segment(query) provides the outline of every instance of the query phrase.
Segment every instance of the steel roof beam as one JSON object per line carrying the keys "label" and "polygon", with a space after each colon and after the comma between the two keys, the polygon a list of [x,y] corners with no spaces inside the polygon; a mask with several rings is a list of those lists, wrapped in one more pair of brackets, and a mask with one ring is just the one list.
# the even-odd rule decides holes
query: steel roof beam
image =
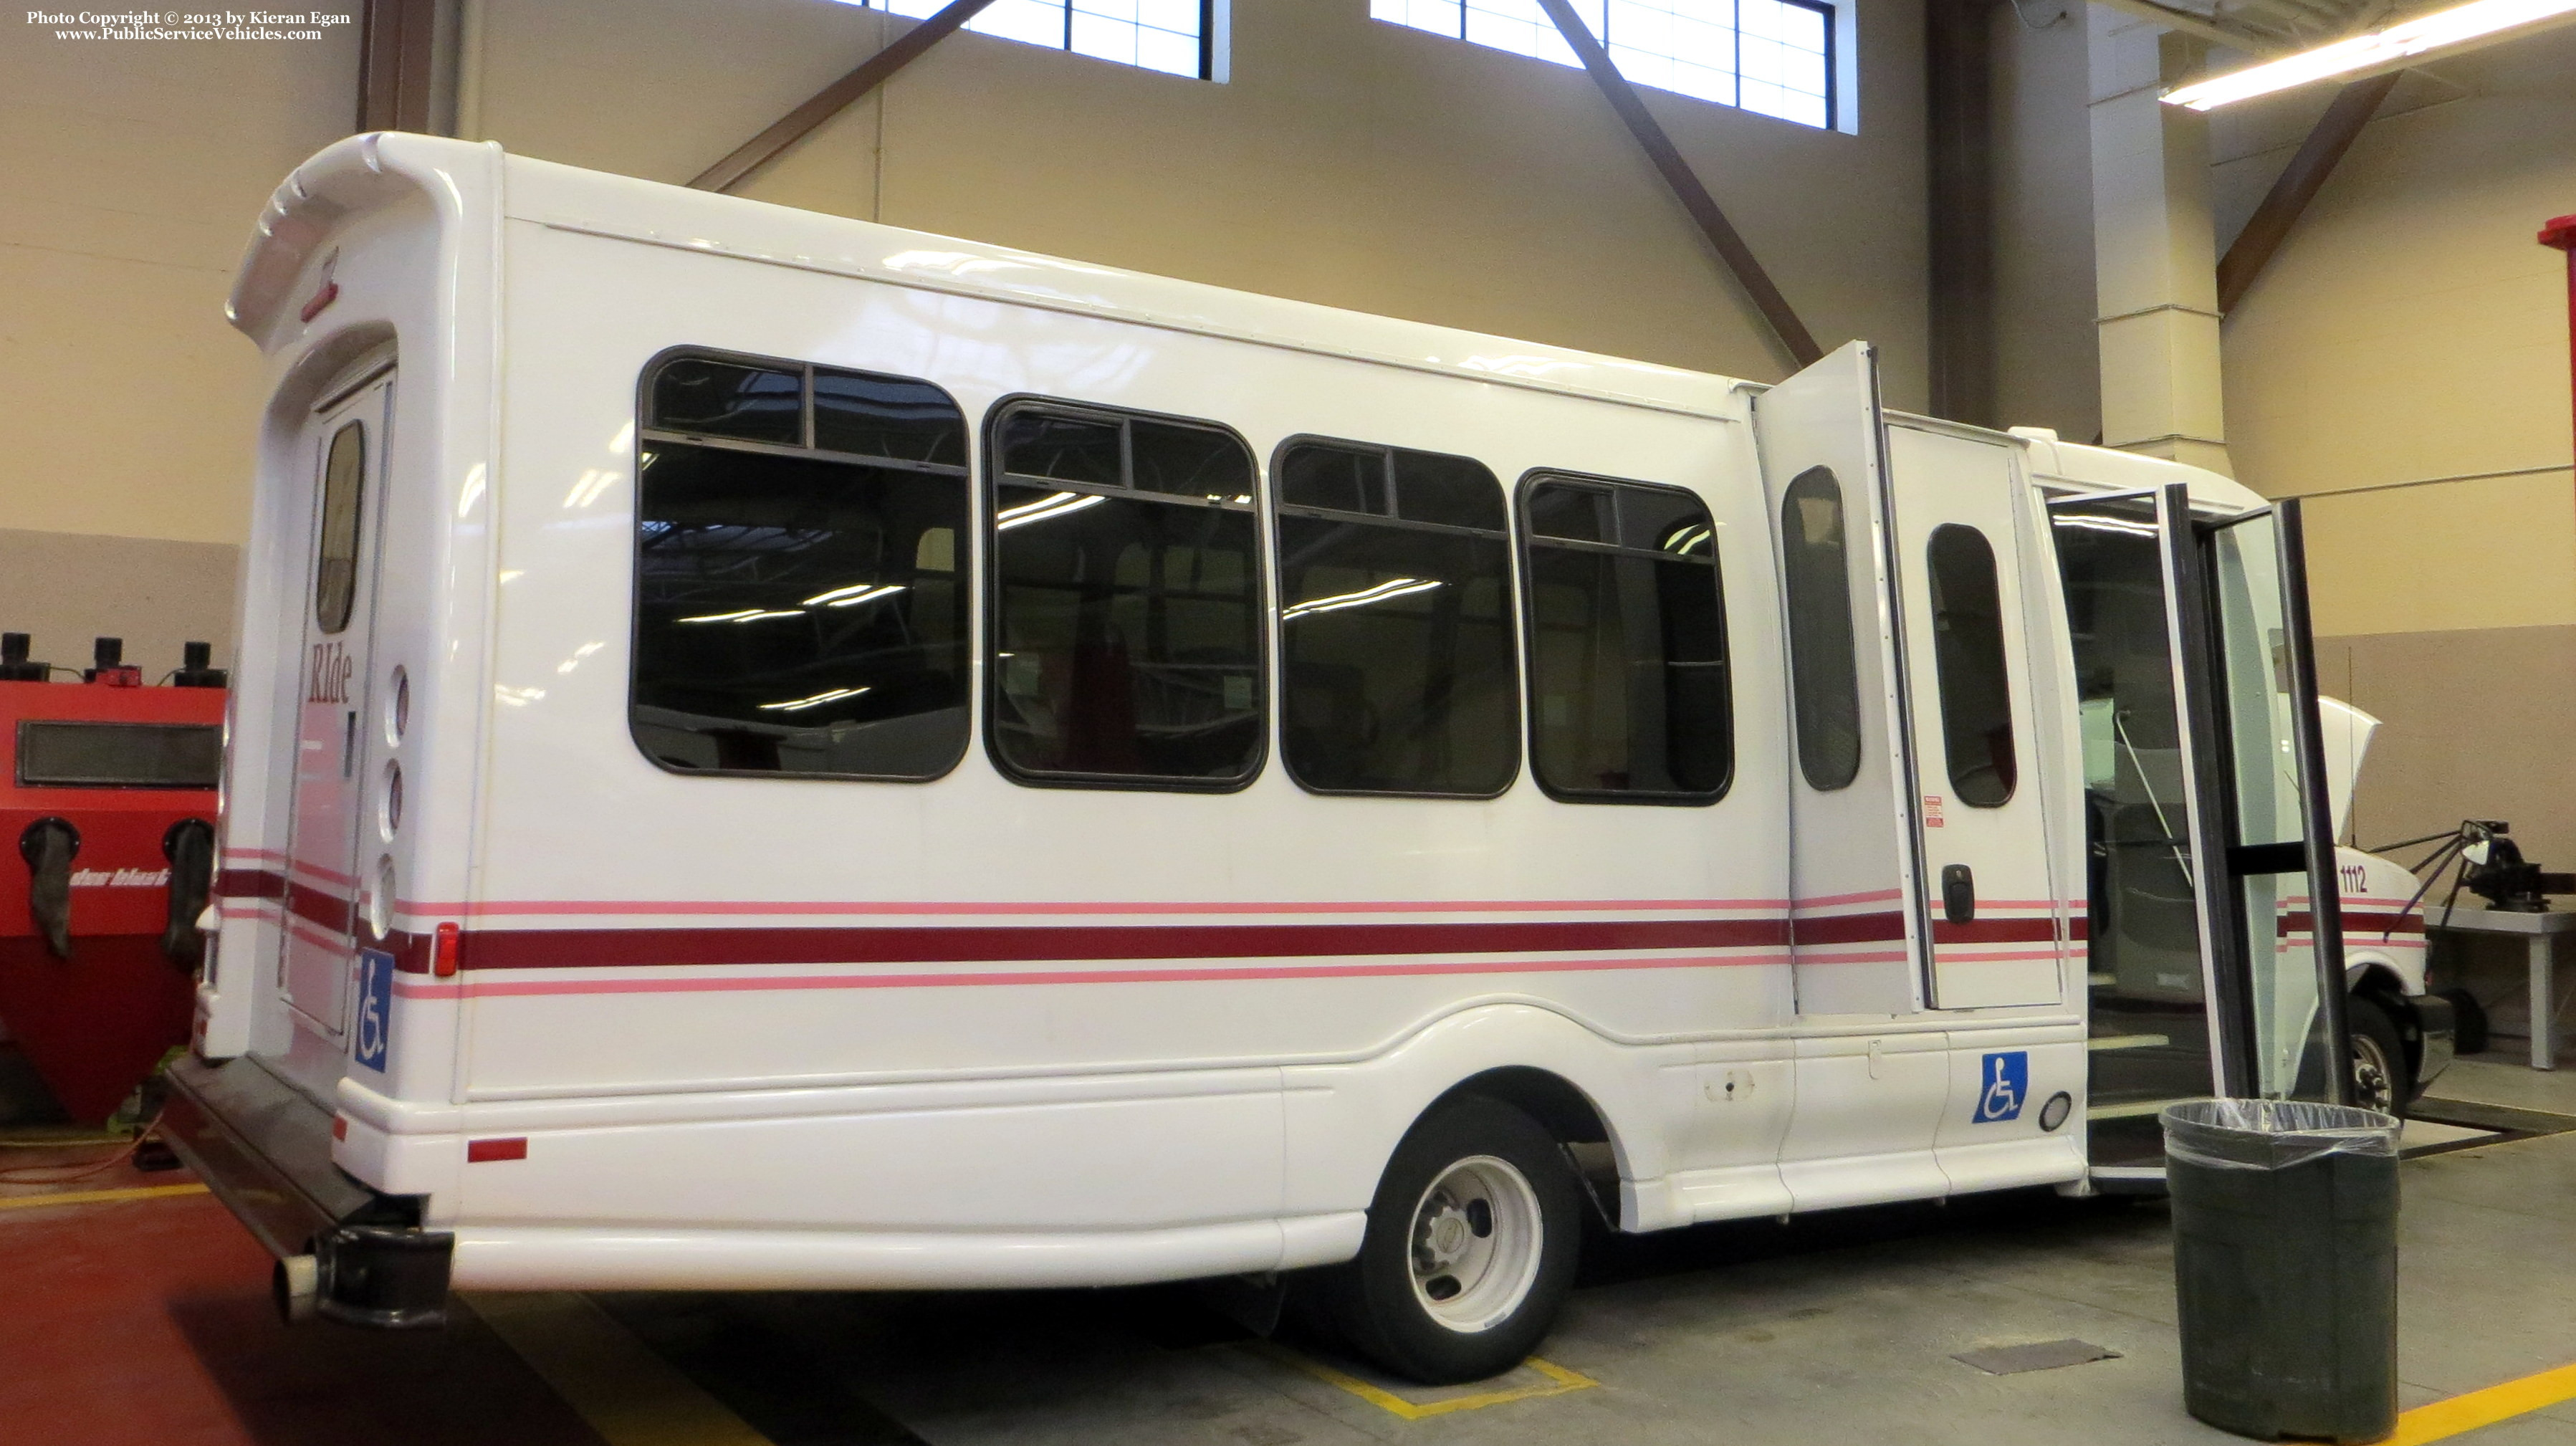
{"label": "steel roof beam", "polygon": [[1766,322],[1781,346],[1801,369],[1822,357],[1821,348],[1633,88],[1566,0],[1538,0],[1603,94]]}
{"label": "steel roof beam", "polygon": [[973,18],[994,0],[956,0],[922,21],[838,81],[831,84],[688,183],[693,188],[724,192],[761,169],[857,100],[872,92],[920,55]]}
{"label": "steel roof beam", "polygon": [[2344,85],[2217,264],[2218,309],[2224,315],[2241,301],[2356,138],[2405,72],[2394,71]]}

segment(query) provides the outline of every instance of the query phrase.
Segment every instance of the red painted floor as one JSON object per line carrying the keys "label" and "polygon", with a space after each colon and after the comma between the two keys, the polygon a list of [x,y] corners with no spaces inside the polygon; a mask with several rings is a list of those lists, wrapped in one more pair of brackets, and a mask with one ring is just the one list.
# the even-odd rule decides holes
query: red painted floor
{"label": "red painted floor", "polygon": [[[600,1446],[595,1434],[469,1313],[443,1331],[396,1335],[317,1324],[289,1330],[277,1322],[268,1300],[269,1258],[210,1196],[192,1195],[113,1203],[0,1209],[0,1441],[24,1446]],[[143,1174],[123,1167],[85,1179],[40,1187],[0,1184],[0,1196],[186,1183],[185,1172]],[[0,1169],[16,1170],[62,1158],[97,1160],[108,1151],[36,1151],[0,1149]]]}

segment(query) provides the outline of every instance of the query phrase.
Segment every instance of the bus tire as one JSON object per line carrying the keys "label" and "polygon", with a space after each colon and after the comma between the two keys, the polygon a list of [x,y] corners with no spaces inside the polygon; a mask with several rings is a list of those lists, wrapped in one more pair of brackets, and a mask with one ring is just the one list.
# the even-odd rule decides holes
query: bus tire
{"label": "bus tire", "polygon": [[1395,1150],[1374,1198],[1360,1256],[1327,1274],[1325,1300],[1332,1323],[1352,1347],[1394,1372],[1425,1383],[1447,1384],[1493,1377],[1518,1365],[1544,1338],[1572,1283],[1582,1227],[1581,1185],[1553,1136],[1518,1108],[1469,1093],[1440,1102],[1422,1117]]}
{"label": "bus tire", "polygon": [[2351,1099],[2354,1104],[2403,1118],[2413,1095],[2412,1073],[2401,1035],[2386,1007],[2367,994],[2349,995],[2347,1005],[2351,1052]]}

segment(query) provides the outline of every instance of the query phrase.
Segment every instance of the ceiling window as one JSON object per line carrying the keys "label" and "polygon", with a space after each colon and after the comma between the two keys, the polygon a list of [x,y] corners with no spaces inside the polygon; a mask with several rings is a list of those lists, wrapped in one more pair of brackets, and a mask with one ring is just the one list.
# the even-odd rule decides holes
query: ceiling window
{"label": "ceiling window", "polygon": [[[1823,128],[1835,126],[1834,9],[1815,0],[1571,0],[1574,8],[1631,82]],[[1537,0],[1370,0],[1373,18],[1570,66],[1580,63]]]}
{"label": "ceiling window", "polygon": [[[964,27],[970,31],[1167,73],[1203,79],[1220,79],[1215,48],[1219,0],[995,0]],[[854,0],[858,3],[912,18],[925,18],[943,9],[949,0]]]}

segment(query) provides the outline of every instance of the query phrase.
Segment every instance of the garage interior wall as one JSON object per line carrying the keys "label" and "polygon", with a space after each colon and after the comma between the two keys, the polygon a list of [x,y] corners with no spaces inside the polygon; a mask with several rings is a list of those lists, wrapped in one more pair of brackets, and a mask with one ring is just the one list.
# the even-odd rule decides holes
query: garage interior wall
{"label": "garage interior wall", "polygon": [[260,397],[255,349],[222,320],[230,279],[268,194],[298,161],[347,132],[355,103],[357,27],[332,27],[323,40],[272,43],[64,42],[13,15],[0,25],[0,314],[0,392],[14,401],[10,467],[0,474],[0,629],[33,633],[37,657],[70,667],[88,663],[93,635],[114,635],[152,676],[178,664],[183,640],[207,639],[229,658],[237,552],[246,526],[247,480]]}
{"label": "garage interior wall", "polygon": [[[759,199],[1294,298],[1767,380],[1788,370],[1760,321],[1583,72],[1370,20],[1367,0],[1231,0],[1230,78],[1223,84],[1178,78],[969,33],[954,35],[739,190]],[[0,485],[0,627],[36,632],[40,657],[85,662],[92,633],[122,633],[132,655],[157,668],[182,636],[229,640],[233,561],[245,527],[259,373],[254,348],[221,320],[222,299],[259,207],[296,162],[352,129],[359,27],[308,43],[64,43],[15,23],[0,28],[0,228],[9,316],[0,326],[0,386],[22,399],[17,461]],[[683,183],[873,52],[909,21],[828,0],[457,0],[441,18],[454,43],[456,129],[530,156]],[[1879,342],[1892,405],[1923,407],[1926,297],[1920,16],[1912,0],[1857,0],[1859,134],[1824,131],[1649,90],[1648,102],[1817,335]]]}
{"label": "garage interior wall", "polygon": [[[2269,496],[2307,496],[2311,581],[2322,684],[2385,720],[2356,796],[2353,829],[2364,845],[2431,833],[2471,816],[2510,820],[2526,854],[2553,869],[2576,869],[2576,489],[2571,456],[2565,257],[2535,243],[2541,223],[2576,207],[2576,34],[2563,28],[2456,57],[2405,77],[2363,132],[2224,328],[2228,435],[2238,477]],[[2213,204],[2222,249],[2331,98],[2324,88],[2215,111]]]}
{"label": "garage interior wall", "polygon": [[[1231,0],[1230,80],[1198,83],[970,34],[956,35],[747,185],[753,197],[1285,296],[1769,380],[1786,366],[1668,193],[1580,72],[1368,20],[1366,0]],[[2446,61],[2401,83],[2225,328],[2228,426],[2238,474],[2268,495],[2311,495],[2312,569],[2327,684],[2387,720],[2354,820],[2365,842],[2432,830],[2465,815],[2507,817],[2544,862],[2576,866],[2576,769],[2554,740],[2576,697],[2576,488],[2569,471],[2559,256],[2532,243],[2538,221],[2576,208],[2576,32],[2557,32]],[[310,43],[63,43],[16,24],[0,30],[0,288],[0,383],[21,400],[16,466],[0,482],[0,627],[36,632],[40,656],[78,664],[101,632],[156,669],[190,636],[227,642],[257,397],[256,356],[220,319],[221,298],[259,205],[293,164],[351,128],[358,27]],[[534,156],[681,182],[881,45],[902,21],[828,0],[455,0],[443,18],[455,45],[456,128]],[[1926,253],[1921,8],[1904,0],[1859,0],[1859,134],[1828,133],[1650,91],[1647,99],[1819,338],[1879,341],[1893,405],[1925,405]],[[2030,0],[1993,6],[1999,414],[2085,441],[2099,432],[2083,7]],[[2222,249],[2327,101],[2322,89],[2219,113],[2214,200]]]}

